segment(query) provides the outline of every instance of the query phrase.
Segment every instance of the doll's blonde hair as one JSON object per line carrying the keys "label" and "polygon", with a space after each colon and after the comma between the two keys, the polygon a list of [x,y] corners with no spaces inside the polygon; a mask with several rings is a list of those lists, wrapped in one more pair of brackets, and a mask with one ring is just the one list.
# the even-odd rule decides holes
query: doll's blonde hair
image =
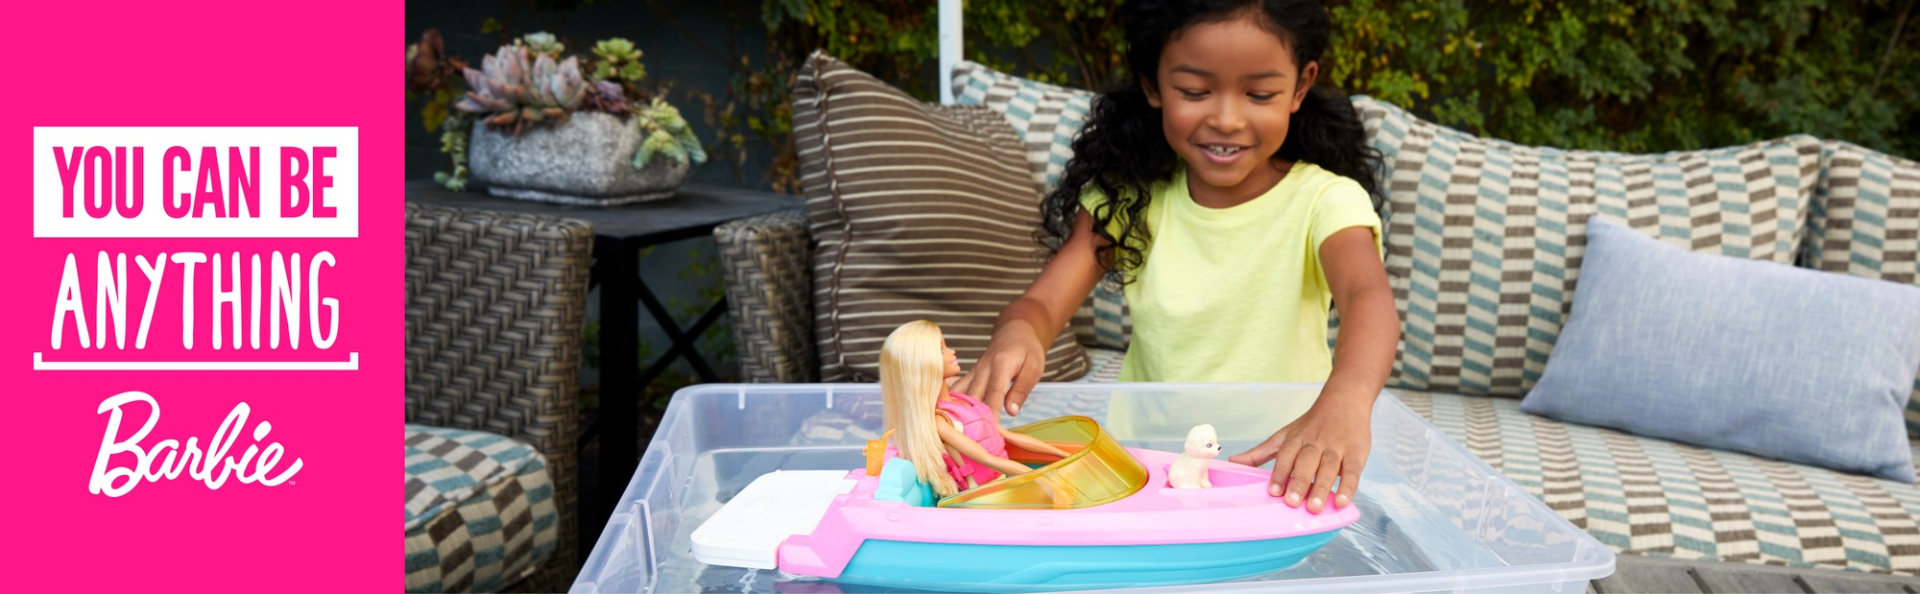
{"label": "doll's blonde hair", "polygon": [[894,432],[893,442],[902,457],[913,463],[919,478],[931,486],[938,496],[945,497],[958,492],[959,487],[947,472],[943,458],[944,446],[936,430],[936,403],[946,391],[943,374],[945,367],[942,334],[937,324],[925,319],[903,324],[888,336],[880,351],[879,372],[886,429]]}

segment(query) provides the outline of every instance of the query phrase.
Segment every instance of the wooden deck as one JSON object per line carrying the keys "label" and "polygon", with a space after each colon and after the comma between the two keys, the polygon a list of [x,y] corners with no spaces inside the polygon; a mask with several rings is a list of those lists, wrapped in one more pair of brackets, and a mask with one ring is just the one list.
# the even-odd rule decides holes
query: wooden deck
{"label": "wooden deck", "polygon": [[1920,594],[1920,578],[1860,573],[1826,569],[1800,569],[1745,563],[1698,562],[1634,555],[1619,555],[1614,575],[1591,583],[1588,591],[1603,594],[1654,592],[1705,593],[1739,592],[1834,593],[1881,593]]}

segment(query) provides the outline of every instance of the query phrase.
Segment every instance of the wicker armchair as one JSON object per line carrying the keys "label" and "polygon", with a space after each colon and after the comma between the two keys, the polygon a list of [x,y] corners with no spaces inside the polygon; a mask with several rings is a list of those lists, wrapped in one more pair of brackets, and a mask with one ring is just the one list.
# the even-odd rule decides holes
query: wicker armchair
{"label": "wicker armchair", "polygon": [[[487,432],[529,444],[545,458],[558,530],[549,557],[535,562],[535,553],[516,553],[515,542],[505,542],[505,561],[481,561],[481,568],[452,570],[428,587],[454,590],[500,588],[533,591],[565,591],[577,569],[577,492],[578,386],[592,239],[591,226],[580,221],[511,214],[409,205],[406,214],[406,423]],[[484,555],[481,548],[512,540],[517,528],[511,525],[474,537],[466,556]],[[523,500],[537,499],[540,492],[512,492]],[[457,551],[445,561],[445,565],[460,565]],[[533,528],[546,531],[550,516]]]}
{"label": "wicker armchair", "polygon": [[803,210],[794,209],[727,222],[713,231],[725,277],[724,283],[739,359],[742,381],[761,383],[809,383],[818,381],[819,371],[813,333],[814,312],[810,271],[811,238]]}

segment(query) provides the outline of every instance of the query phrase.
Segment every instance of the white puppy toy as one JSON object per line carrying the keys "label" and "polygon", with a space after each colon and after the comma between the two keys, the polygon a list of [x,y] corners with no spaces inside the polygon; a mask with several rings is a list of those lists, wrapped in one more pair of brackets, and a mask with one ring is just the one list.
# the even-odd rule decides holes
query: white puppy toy
{"label": "white puppy toy", "polygon": [[1208,423],[1194,426],[1188,433],[1185,444],[1185,451],[1170,465],[1168,482],[1170,487],[1182,489],[1211,488],[1208,474],[1209,460],[1216,457],[1221,450],[1214,427]]}

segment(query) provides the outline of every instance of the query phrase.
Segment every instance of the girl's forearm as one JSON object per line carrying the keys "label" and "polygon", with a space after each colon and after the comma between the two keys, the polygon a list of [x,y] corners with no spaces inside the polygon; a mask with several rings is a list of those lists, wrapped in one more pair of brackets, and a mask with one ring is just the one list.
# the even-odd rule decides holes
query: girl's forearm
{"label": "girl's forearm", "polygon": [[1015,300],[1002,310],[994,325],[993,338],[998,339],[1004,334],[1031,333],[1042,345],[1051,344],[1064,322],[1058,324],[1047,311],[1044,305],[1029,297],[1023,296]]}
{"label": "girl's forearm", "polygon": [[1400,324],[1390,291],[1383,288],[1358,292],[1345,304],[1340,305],[1341,325],[1334,353],[1333,369],[1315,406],[1357,406],[1370,410],[1374,400],[1383,388],[1391,370],[1400,336]]}

